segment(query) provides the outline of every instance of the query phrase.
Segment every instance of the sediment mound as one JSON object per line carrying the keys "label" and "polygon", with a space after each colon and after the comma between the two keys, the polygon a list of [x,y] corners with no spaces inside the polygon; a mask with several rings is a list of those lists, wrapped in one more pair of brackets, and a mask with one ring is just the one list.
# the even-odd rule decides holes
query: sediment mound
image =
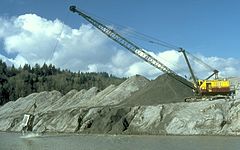
{"label": "sediment mound", "polygon": [[[125,106],[146,105],[155,105],[167,103],[182,102],[184,101],[184,98],[194,95],[192,89],[175,79],[166,74],[164,74],[153,80],[150,82],[143,88],[134,93],[133,95],[126,100]],[[186,80],[184,79],[178,76],[179,80]]]}
{"label": "sediment mound", "polygon": [[[56,130],[53,126],[60,126],[56,129],[60,130],[59,128],[63,126],[63,127],[70,123],[68,122],[78,123],[78,115],[75,119],[70,117],[74,114],[66,115],[72,113],[80,113],[74,110],[80,110],[80,108],[84,108],[83,110],[95,107],[100,107],[117,105],[128,97],[134,92],[140,89],[146,85],[150,81],[144,77],[138,75],[129,78],[121,84],[117,86],[111,85],[102,91],[100,91],[95,86],[88,90],[83,90],[79,91],[73,90],[64,95],[57,91],[34,93],[26,97],[20,98],[14,102],[10,102],[1,107],[0,112],[0,131],[21,131],[21,122],[24,114],[29,113],[34,113],[36,122],[35,127],[37,131],[41,131],[49,130],[51,131]],[[36,105],[36,110],[32,111],[34,105]],[[67,131],[67,129],[63,129],[61,128],[61,132]],[[59,119],[62,121],[59,123]]]}
{"label": "sediment mound", "polygon": [[[183,98],[192,94],[191,90],[181,83],[173,78],[163,74],[151,82],[142,76],[133,76],[118,86],[112,85],[101,91],[94,87],[88,90],[83,90],[79,91],[73,90],[64,95],[57,91],[35,93],[23,98],[21,98],[14,102],[9,102],[0,108],[0,131],[21,131],[22,125],[23,115],[31,110],[32,106],[37,105],[36,110],[31,112],[35,117],[33,123],[33,132],[57,132],[80,133],[93,133],[130,134],[145,134],[202,135],[240,135],[240,120],[239,116],[240,108],[240,100],[238,96],[234,99],[221,99],[213,101],[205,101],[190,103],[183,102]],[[237,84],[234,85],[239,85],[240,79],[237,78],[231,81]],[[239,93],[239,88],[236,93]]]}

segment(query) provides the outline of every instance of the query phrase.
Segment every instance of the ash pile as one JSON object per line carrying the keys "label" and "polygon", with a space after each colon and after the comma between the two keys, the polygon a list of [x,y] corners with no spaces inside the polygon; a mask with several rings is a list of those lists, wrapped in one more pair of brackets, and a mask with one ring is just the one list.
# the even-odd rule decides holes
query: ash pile
{"label": "ash pile", "polygon": [[132,96],[127,99],[125,104],[126,106],[145,105],[154,105],[170,103],[183,102],[186,97],[189,97],[194,95],[193,90],[181,82],[178,81],[180,80],[184,80],[182,81],[186,80],[179,76],[178,80],[166,74],[163,74],[158,77],[154,80],[151,81],[145,86],[141,89],[135,92]]}

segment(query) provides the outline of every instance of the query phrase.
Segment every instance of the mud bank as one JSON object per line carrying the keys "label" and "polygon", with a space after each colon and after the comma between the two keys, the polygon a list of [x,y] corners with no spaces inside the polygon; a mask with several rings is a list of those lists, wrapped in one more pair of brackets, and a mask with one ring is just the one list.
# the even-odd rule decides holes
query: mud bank
{"label": "mud bank", "polygon": [[[238,93],[234,99],[221,99],[213,101],[205,101],[189,103],[184,102],[183,97],[193,95],[190,89],[174,82],[176,81],[164,75],[159,77],[155,80],[151,81],[141,76],[133,76],[118,86],[112,85],[101,91],[94,87],[88,90],[83,90],[79,91],[73,90],[64,95],[57,91],[35,93],[23,98],[21,98],[14,102],[9,102],[0,108],[0,131],[21,131],[21,123],[24,114],[29,112],[34,104],[37,106],[34,112],[35,118],[33,124],[33,131],[42,133],[49,132],[83,133],[136,134],[161,134],[184,135],[240,135],[240,129],[240,101]],[[234,83],[239,84],[238,78],[234,78]]]}

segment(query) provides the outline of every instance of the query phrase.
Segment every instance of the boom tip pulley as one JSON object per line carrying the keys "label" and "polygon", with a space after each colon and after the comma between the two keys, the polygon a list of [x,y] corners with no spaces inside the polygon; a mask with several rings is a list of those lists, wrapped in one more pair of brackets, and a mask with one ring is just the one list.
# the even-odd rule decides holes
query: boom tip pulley
{"label": "boom tip pulley", "polygon": [[75,5],[71,5],[69,8],[69,10],[73,12],[74,14],[77,10]]}

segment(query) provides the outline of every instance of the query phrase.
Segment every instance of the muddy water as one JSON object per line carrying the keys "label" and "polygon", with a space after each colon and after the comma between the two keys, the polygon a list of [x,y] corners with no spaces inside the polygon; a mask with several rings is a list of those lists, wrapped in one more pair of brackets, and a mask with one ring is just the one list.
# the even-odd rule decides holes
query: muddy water
{"label": "muddy water", "polygon": [[37,135],[33,134],[25,136],[15,133],[0,133],[0,150],[194,150],[215,150],[240,150],[240,137],[218,136],[136,136],[116,135],[118,136],[110,135],[48,135]]}

